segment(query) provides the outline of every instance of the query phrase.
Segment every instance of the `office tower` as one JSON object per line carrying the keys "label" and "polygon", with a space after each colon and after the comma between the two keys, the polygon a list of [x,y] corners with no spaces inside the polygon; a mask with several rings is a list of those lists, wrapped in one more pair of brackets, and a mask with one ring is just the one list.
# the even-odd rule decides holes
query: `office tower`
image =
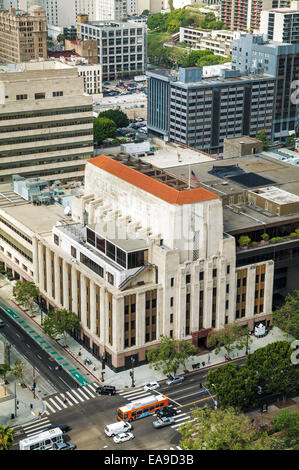
{"label": "office tower", "polygon": [[272,131],[273,139],[278,140],[284,139],[289,135],[290,131],[297,131],[299,123],[299,109],[296,97],[296,87],[299,74],[299,44],[295,44],[279,43],[267,40],[263,35],[253,35],[242,33],[239,40],[233,40],[232,63],[232,68],[241,70],[241,72],[252,73],[258,76],[261,73],[269,74],[275,78],[275,92],[274,96],[275,108],[273,118]]}
{"label": "office tower", "polygon": [[61,68],[62,64],[57,68],[54,62],[30,62],[21,64],[1,66],[0,83],[2,91],[1,96],[0,125],[0,151],[1,155],[0,168],[0,181],[9,182],[14,174],[27,177],[36,176],[52,181],[59,179],[83,179],[85,161],[93,156],[93,127],[92,98],[84,94],[83,78],[78,77],[78,72],[76,68]]}
{"label": "office tower", "polygon": [[269,40],[280,42],[295,44],[299,43],[299,1],[293,1],[290,8],[273,9],[261,12],[260,34],[266,34]]}
{"label": "office tower", "polygon": [[11,9],[7,11],[4,10],[0,11],[0,62],[5,63],[17,63],[42,58],[47,59],[47,26],[45,12],[40,6],[33,6],[26,12],[19,10]]}

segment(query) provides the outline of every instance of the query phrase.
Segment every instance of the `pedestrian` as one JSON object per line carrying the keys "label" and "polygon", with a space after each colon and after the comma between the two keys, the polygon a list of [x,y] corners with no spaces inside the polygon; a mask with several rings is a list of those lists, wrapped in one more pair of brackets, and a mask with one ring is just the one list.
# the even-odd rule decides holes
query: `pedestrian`
{"label": "pedestrian", "polygon": [[65,394],[64,397],[63,402],[66,403],[67,402],[67,398]]}
{"label": "pedestrian", "polygon": [[210,363],[210,354],[208,354],[208,363]]}

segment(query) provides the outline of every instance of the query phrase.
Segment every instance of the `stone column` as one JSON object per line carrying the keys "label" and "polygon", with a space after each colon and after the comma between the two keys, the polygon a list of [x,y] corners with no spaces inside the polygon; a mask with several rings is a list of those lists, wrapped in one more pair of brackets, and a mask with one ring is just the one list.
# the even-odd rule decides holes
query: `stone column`
{"label": "stone column", "polygon": [[90,280],[90,330],[92,334],[96,334],[96,289],[95,282],[92,280]]}
{"label": "stone column", "polygon": [[[145,320],[145,292],[141,292],[136,294],[136,346],[141,347],[143,347],[145,343],[145,327],[146,329]],[[158,323],[157,321],[156,326]]]}
{"label": "stone column", "polygon": [[81,291],[81,320],[82,328],[85,329],[87,328],[87,321],[86,302],[86,278],[81,272],[81,287],[80,285]]}
{"label": "stone column", "polygon": [[33,279],[35,284],[38,285],[39,283],[39,272],[38,253],[38,242],[36,238],[34,237],[32,238],[33,252],[33,275],[34,273]]}
{"label": "stone column", "polygon": [[78,299],[77,280],[77,271],[75,267],[73,265],[72,267],[71,273],[72,293],[72,303],[71,307],[72,311],[78,315]]}
{"label": "stone column", "polygon": [[69,300],[69,291],[68,272],[68,263],[63,259],[62,265],[63,275],[63,308],[67,309],[68,310],[70,309]]}
{"label": "stone column", "polygon": [[117,297],[113,296],[112,299],[112,348],[116,354],[121,350],[123,350],[124,346],[124,323],[122,319],[123,315],[120,314],[123,312],[124,305],[124,301],[123,297]]}
{"label": "stone column", "polygon": [[53,281],[52,277],[51,258],[51,252],[48,246],[46,249],[46,263],[47,277],[46,275],[47,281],[47,294],[48,298],[52,298],[52,287]]}
{"label": "stone column", "polygon": [[44,270],[45,268],[43,260],[43,246],[39,241],[38,246],[38,266],[39,276],[38,274],[39,282],[39,288],[42,292],[45,291],[44,280]]}
{"label": "stone column", "polygon": [[62,305],[61,304],[60,299],[60,275],[59,262],[59,258],[57,254],[55,252],[54,257],[54,269],[55,287],[55,301],[58,306]]}

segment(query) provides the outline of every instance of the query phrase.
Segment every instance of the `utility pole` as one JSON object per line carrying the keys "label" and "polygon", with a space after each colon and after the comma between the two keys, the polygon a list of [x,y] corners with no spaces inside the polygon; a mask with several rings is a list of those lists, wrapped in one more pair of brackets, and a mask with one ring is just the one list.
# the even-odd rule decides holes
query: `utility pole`
{"label": "utility pole", "polygon": [[214,398],[208,389],[202,384],[202,387],[206,393],[208,393],[211,398],[212,398],[214,405],[214,409],[216,410],[218,406],[218,404],[217,400],[214,400]]}

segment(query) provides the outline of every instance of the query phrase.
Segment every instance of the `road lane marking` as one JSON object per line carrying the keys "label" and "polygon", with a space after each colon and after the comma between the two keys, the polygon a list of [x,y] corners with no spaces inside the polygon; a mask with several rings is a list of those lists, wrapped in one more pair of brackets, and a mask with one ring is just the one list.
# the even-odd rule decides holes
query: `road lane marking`
{"label": "road lane marking", "polygon": [[[72,390],[72,394],[73,392],[77,398],[82,402],[84,402],[84,399],[79,395],[78,394],[75,390]],[[66,393],[69,394],[69,392]]]}
{"label": "road lane marking", "polygon": [[78,394],[79,392],[84,396],[86,400],[88,400],[91,398],[85,394],[81,388],[78,388],[77,390]]}
{"label": "road lane marking", "polygon": [[49,408],[52,413],[55,413],[57,411],[53,409],[48,402],[45,401],[44,404],[45,402],[46,408]]}
{"label": "road lane marking", "polygon": [[79,404],[79,402],[69,393],[71,392],[66,392],[66,394],[76,403],[74,404]]}
{"label": "road lane marking", "polygon": [[67,408],[67,406],[58,396],[54,397],[56,398],[56,401],[57,399],[59,403],[65,408]]}
{"label": "road lane marking", "polygon": [[195,395],[197,395],[201,393],[206,393],[203,391],[199,391],[201,392],[195,392],[191,394],[182,396],[181,397],[177,397],[178,400],[189,397]]}
{"label": "road lane marking", "polygon": [[193,389],[195,388],[194,385],[193,386],[182,389],[176,390],[172,392],[170,390],[169,395],[177,393],[180,393],[186,390]]}
{"label": "road lane marking", "polygon": [[84,393],[85,392],[91,395],[92,398],[95,398],[97,396],[94,394],[89,390],[85,387],[84,389]]}
{"label": "road lane marking", "polygon": [[195,404],[202,401],[208,400],[212,398],[216,397],[216,395],[212,395],[212,397],[206,397],[202,399],[186,404],[178,406],[180,407],[180,408],[194,404]]}
{"label": "road lane marking", "polygon": [[57,404],[53,398],[49,398],[49,399],[56,407],[60,412],[61,410],[61,409]]}

